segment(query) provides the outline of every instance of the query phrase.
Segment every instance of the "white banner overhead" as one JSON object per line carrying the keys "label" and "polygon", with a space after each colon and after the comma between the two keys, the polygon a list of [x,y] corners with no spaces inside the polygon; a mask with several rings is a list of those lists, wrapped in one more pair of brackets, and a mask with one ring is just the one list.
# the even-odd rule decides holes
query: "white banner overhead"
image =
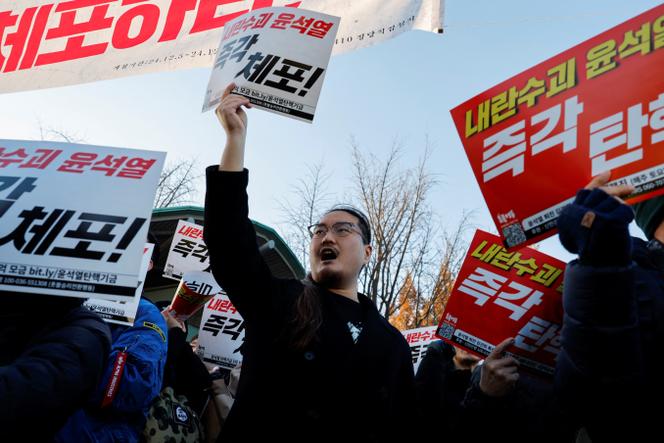
{"label": "white banner overhead", "polygon": [[54,87],[147,73],[213,65],[225,23],[252,10],[274,6],[290,6],[342,17],[332,54],[341,53],[378,43],[412,29],[437,32],[442,31],[443,0],[140,0],[13,0],[0,3],[0,93]]}

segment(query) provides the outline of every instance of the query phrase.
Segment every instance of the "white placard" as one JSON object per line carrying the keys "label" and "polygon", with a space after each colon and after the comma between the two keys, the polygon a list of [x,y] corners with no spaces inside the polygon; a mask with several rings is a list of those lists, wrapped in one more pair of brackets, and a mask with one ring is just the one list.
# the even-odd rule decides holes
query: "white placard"
{"label": "white placard", "polygon": [[203,111],[211,109],[221,102],[223,90],[232,82],[236,84],[235,93],[249,98],[254,106],[306,122],[312,122],[339,24],[339,18],[316,12],[283,7],[261,9],[242,16],[228,23],[221,41],[204,100]]}
{"label": "white placard", "polygon": [[122,325],[133,326],[140,300],[142,294],[154,247],[153,243],[146,243],[143,253],[139,275],[139,283],[132,301],[125,302],[121,302],[99,299],[89,299],[84,304],[87,308],[95,312],[107,322]]}
{"label": "white placard", "polygon": [[197,271],[210,272],[208,250],[203,240],[203,226],[188,222],[183,220],[179,220],[168,254],[166,262],[164,266],[163,276],[172,279],[179,281],[184,273],[190,271]]}
{"label": "white placard", "polygon": [[41,141],[0,140],[0,291],[7,291],[128,301],[135,295],[139,270],[157,184],[166,153],[160,152]]}
{"label": "white placard", "polygon": [[435,335],[437,326],[431,326],[427,327],[424,327],[402,331],[402,333],[406,339],[410,347],[414,370],[416,373],[422,359],[426,353],[429,344],[438,339]]}
{"label": "white placard", "polygon": [[240,348],[244,340],[244,321],[225,294],[218,294],[205,305],[199,332],[199,352],[205,361],[230,369],[241,363],[242,359]]}

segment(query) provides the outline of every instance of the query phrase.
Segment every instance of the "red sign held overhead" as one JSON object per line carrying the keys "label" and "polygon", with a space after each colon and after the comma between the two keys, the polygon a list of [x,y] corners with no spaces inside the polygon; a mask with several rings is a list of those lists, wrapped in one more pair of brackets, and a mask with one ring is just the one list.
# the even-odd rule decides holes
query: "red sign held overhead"
{"label": "red sign held overhead", "polygon": [[562,286],[565,263],[531,248],[523,248],[510,253],[502,246],[500,237],[478,230],[473,239],[438,327],[437,335],[446,341],[476,354],[484,356],[488,355],[496,345],[508,337],[514,337],[516,343],[507,350],[521,362],[522,368],[543,375],[553,375],[555,359],[560,349],[560,333],[563,315],[562,300]]}
{"label": "red sign held overhead", "polygon": [[558,213],[592,177],[611,169],[614,184],[632,184],[637,190],[627,201],[633,203],[664,193],[664,5],[661,5],[568,50],[488,90],[455,108],[451,112],[477,181],[505,245],[510,248],[534,243],[555,233]]}

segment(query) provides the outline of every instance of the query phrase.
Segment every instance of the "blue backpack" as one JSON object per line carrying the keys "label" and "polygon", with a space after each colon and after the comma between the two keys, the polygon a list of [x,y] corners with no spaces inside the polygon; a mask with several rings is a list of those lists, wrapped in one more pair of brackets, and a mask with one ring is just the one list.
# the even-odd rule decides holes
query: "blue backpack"
{"label": "blue backpack", "polygon": [[86,407],[79,410],[71,417],[56,436],[55,442],[137,442],[142,434],[150,407],[154,400],[160,393],[167,354],[167,326],[158,309],[149,300],[141,299],[133,327],[111,325],[113,341],[106,368],[100,380],[99,386]]}

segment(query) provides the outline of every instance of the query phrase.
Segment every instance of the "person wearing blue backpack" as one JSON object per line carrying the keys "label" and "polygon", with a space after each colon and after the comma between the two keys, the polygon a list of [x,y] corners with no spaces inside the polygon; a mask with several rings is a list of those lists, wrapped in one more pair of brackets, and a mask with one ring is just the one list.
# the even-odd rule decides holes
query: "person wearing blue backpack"
{"label": "person wearing blue backpack", "polygon": [[147,299],[141,299],[133,326],[111,325],[112,343],[107,365],[97,389],[85,407],[75,412],[56,436],[55,441],[64,443],[79,442],[137,442],[144,429],[147,414],[154,399],[160,394],[167,352],[167,329],[165,321],[157,307]]}
{"label": "person wearing blue backpack", "polygon": [[83,299],[23,293],[3,293],[0,314],[0,441],[50,441],[72,413],[82,406],[98,384],[105,366],[111,341],[111,335],[108,327],[102,319],[82,306]]}

